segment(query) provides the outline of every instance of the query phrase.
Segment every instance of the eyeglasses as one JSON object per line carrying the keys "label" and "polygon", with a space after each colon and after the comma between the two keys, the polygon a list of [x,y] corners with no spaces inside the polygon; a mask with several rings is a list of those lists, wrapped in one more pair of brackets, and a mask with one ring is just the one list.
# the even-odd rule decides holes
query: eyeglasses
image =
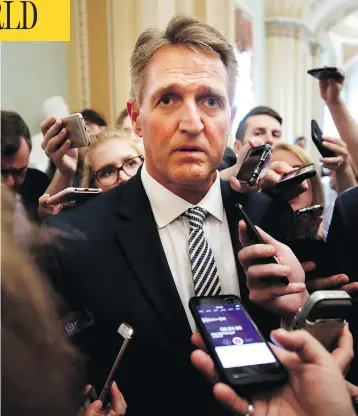
{"label": "eyeglasses", "polygon": [[144,156],[137,156],[132,158],[125,161],[120,167],[116,167],[112,165],[106,166],[93,174],[101,184],[105,186],[109,186],[113,185],[118,182],[119,178],[119,174],[122,170],[126,175],[130,177],[134,176],[137,172],[139,167],[143,164],[144,160]]}

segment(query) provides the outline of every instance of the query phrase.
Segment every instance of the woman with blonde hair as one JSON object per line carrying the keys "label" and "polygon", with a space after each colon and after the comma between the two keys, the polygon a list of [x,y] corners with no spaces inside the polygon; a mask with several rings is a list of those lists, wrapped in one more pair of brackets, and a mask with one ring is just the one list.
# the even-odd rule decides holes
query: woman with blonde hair
{"label": "woman with blonde hair", "polygon": [[81,183],[81,187],[93,187],[100,188],[105,191],[128,180],[137,173],[138,169],[144,161],[144,150],[141,145],[133,139],[131,135],[123,131],[113,128],[106,128],[98,135],[93,137],[91,145],[88,148],[84,160],[84,164]]}
{"label": "woman with blonde hair", "polygon": [[[81,187],[87,188],[90,187],[99,188],[106,191],[128,180],[137,173],[144,160],[144,150],[141,144],[134,140],[131,134],[125,132],[114,128],[105,128],[97,135],[92,137],[91,144],[86,150],[84,158],[81,183]],[[55,205],[50,205],[46,202],[51,196],[61,191],[72,184],[64,182],[63,186],[55,186],[51,183],[46,194],[39,199],[38,216],[43,219],[50,215],[56,215],[65,207],[62,203]],[[52,182],[56,181],[55,177]]]}

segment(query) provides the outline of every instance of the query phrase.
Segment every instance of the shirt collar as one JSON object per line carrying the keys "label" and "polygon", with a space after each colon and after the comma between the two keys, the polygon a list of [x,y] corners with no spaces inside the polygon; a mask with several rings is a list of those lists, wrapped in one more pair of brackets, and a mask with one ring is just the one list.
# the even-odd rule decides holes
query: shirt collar
{"label": "shirt collar", "polygon": [[[142,182],[150,203],[157,226],[159,229],[164,227],[169,224],[185,212],[189,208],[195,206],[170,191],[150,176],[146,168],[146,164],[144,162],[141,172],[141,176]],[[205,196],[196,206],[200,207],[206,210],[218,220],[222,222],[224,218],[224,211],[221,192],[220,179],[218,172],[215,181]]]}

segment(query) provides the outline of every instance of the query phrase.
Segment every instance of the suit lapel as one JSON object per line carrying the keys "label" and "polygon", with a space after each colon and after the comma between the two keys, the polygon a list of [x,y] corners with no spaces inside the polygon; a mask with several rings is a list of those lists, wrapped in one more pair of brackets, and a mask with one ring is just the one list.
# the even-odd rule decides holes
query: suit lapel
{"label": "suit lapel", "polygon": [[242,199],[246,199],[246,195],[242,194],[234,193],[231,189],[229,182],[221,180],[221,188],[222,196],[224,207],[226,214],[232,243],[234,252],[237,270],[239,279],[240,291],[241,298],[245,303],[249,297],[249,292],[246,285],[246,276],[244,271],[238,259],[238,254],[242,247],[239,239],[238,228],[238,224],[240,219],[238,212],[235,207],[235,204],[238,202],[243,203]]}
{"label": "suit lapel", "polygon": [[150,204],[142,183],[139,173],[126,184],[120,186],[126,186],[125,199],[119,202],[117,210],[117,218],[116,231],[117,241],[134,271],[139,284],[143,289],[143,293],[154,310],[157,316],[172,337],[183,336],[183,331],[187,331],[189,338],[191,333],[189,324],[172,276],[161,242]]}

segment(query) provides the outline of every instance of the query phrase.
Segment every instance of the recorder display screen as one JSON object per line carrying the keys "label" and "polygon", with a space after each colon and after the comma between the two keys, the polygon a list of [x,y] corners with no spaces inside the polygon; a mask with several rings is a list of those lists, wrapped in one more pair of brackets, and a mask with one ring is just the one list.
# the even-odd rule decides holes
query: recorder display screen
{"label": "recorder display screen", "polygon": [[235,303],[229,303],[220,305],[201,304],[197,306],[198,313],[210,336],[216,352],[224,368],[242,367],[255,365],[275,363],[276,359],[261,336],[256,329],[245,312],[239,304]]}

